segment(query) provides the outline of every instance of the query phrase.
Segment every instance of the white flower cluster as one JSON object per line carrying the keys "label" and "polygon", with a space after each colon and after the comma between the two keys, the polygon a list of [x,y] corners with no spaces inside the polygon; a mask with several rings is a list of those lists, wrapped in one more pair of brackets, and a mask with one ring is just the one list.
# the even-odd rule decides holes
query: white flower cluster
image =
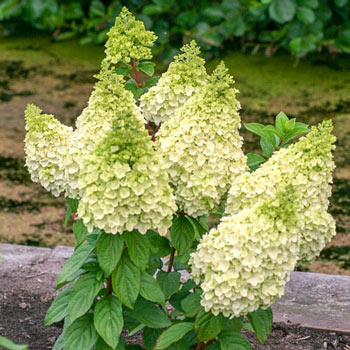
{"label": "white flower cluster", "polygon": [[183,107],[186,101],[200,89],[205,83],[207,79],[207,74],[204,65],[206,61],[199,57],[200,49],[193,40],[191,43],[182,47],[183,54],[176,56],[174,61],[169,66],[167,72],[163,74],[156,85],[150,88],[148,92],[141,96],[140,103],[144,116],[148,120],[158,125],[174,117],[176,111],[179,107]]}
{"label": "white flower cluster", "polygon": [[78,209],[78,213],[89,230],[96,226],[108,233],[116,234],[136,229],[144,235],[148,229],[156,230],[162,235],[166,235],[168,229],[172,223],[172,217],[177,209],[172,191],[169,185],[169,179],[162,158],[154,151],[152,143],[146,130],[141,128],[142,124],[136,117],[131,114],[118,113],[119,118],[114,127],[100,143],[95,150],[85,157],[81,167],[79,179],[79,185],[81,192],[81,198]]}
{"label": "white flower cluster", "polygon": [[132,58],[137,60],[146,59],[151,59],[152,55],[150,47],[152,47],[157,37],[151,31],[147,31],[142,21],[136,20],[134,16],[130,13],[126,7],[124,7],[116,19],[115,24],[107,34],[109,38],[106,43],[106,57],[105,61],[111,64],[116,64],[120,62],[130,63]]}
{"label": "white flower cluster", "polygon": [[270,159],[254,172],[244,174],[234,180],[229,192],[226,209],[226,215],[238,213],[243,209],[252,206],[257,200],[264,199],[274,195],[277,191],[282,189],[287,185],[292,185],[296,192],[300,195],[302,203],[301,212],[304,229],[299,228],[301,235],[301,242],[299,256],[301,260],[311,260],[320,253],[326,244],[336,232],[334,219],[327,212],[331,192],[332,172],[335,167],[332,157],[332,151],[334,147],[335,137],[331,134],[332,128],[332,121],[325,121],[317,127],[313,127],[310,133],[288,148],[274,153]]}
{"label": "white flower cluster", "polygon": [[164,158],[167,165],[171,183],[175,189],[176,200],[180,210],[194,217],[208,214],[216,210],[225,197],[234,178],[247,170],[246,159],[242,151],[242,139],[239,135],[240,119],[238,112],[240,106],[235,96],[238,91],[232,87],[233,80],[222,62],[215,70],[205,86],[187,102],[178,115],[163,124],[157,135],[157,148]]}
{"label": "white flower cluster", "polygon": [[190,262],[192,269],[191,275],[195,282],[199,284],[203,291],[201,304],[207,312],[211,311],[215,315],[221,313],[226,317],[238,317],[254,311],[260,307],[266,308],[273,304],[276,298],[283,295],[285,285],[296,264],[299,247],[299,231],[296,223],[301,218],[296,216],[297,208],[301,201],[294,193],[293,189],[289,187],[270,198],[258,201],[255,205],[244,209],[237,214],[224,217],[218,227],[213,229],[201,239],[196,251],[191,255]]}
{"label": "white flower cluster", "polygon": [[118,119],[118,115],[125,114],[131,114],[137,119],[139,128],[143,128],[144,121],[131,92],[125,90],[123,77],[114,73],[107,69],[102,71],[97,77],[99,80],[95,85],[87,106],[78,118],[76,122],[77,128],[74,133],[68,149],[68,154],[65,160],[65,173],[67,181],[69,185],[66,195],[72,198],[80,198],[79,180],[81,163],[84,157],[89,153],[94,150],[97,144],[105,137],[107,132],[111,130],[114,122]]}
{"label": "white flower cluster", "polygon": [[64,166],[64,160],[73,131],[72,128],[63,125],[51,115],[45,114],[41,114],[42,110],[35,105],[29,104],[25,111],[26,129],[27,131],[25,141],[26,165],[31,176],[32,181],[36,182],[40,182],[45,189],[52,192],[56,196],[66,189],[65,173]]}

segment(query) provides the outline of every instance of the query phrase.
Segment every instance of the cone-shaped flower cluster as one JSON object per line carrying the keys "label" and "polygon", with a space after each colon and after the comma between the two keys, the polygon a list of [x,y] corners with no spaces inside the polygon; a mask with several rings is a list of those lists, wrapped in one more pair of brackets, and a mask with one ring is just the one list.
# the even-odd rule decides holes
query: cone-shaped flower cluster
{"label": "cone-shaped flower cluster", "polygon": [[283,295],[285,283],[288,281],[290,273],[295,267],[299,246],[299,232],[295,224],[300,218],[296,216],[300,202],[293,190],[290,186],[283,191],[278,192],[275,197],[259,201],[254,205],[243,210],[238,214],[224,217],[218,227],[202,237],[197,249],[191,256],[190,263],[192,267],[191,277],[201,286],[203,291],[201,303],[206,311],[210,311],[215,315],[221,313],[225,316],[238,317],[254,311],[260,307],[266,308],[272,304],[278,296]]}
{"label": "cone-shaped flower cluster", "polygon": [[301,198],[302,204],[300,215],[301,215],[304,228],[299,228],[301,235],[301,242],[299,256],[300,260],[311,260],[320,253],[320,252],[335,233],[335,225],[334,220],[327,212],[331,192],[332,172],[335,166],[331,156],[334,148],[335,137],[331,134],[332,128],[332,121],[325,121],[317,127],[313,127],[310,133],[288,148],[275,152],[269,160],[253,173],[247,173],[235,179],[229,193],[225,214],[229,215],[240,212],[243,208],[251,207],[258,200],[268,198],[287,185],[292,185],[295,190]]}
{"label": "cone-shaped flower cluster", "polygon": [[26,127],[27,132],[25,140],[26,165],[31,176],[32,181],[36,182],[40,182],[45,189],[52,192],[56,196],[66,189],[65,173],[64,166],[64,159],[67,153],[68,147],[73,132],[72,128],[63,125],[51,115],[45,114],[41,114],[42,110],[34,105],[31,104],[27,106],[25,113]]}
{"label": "cone-shaped flower cluster", "polygon": [[132,114],[139,125],[144,123],[139,109],[136,105],[133,95],[124,89],[124,81],[123,77],[114,73],[108,69],[104,69],[97,77],[99,80],[95,85],[87,106],[82,113],[77,119],[77,130],[75,131],[69,146],[68,154],[65,160],[66,179],[69,184],[67,195],[72,198],[80,198],[79,180],[81,163],[83,159],[89,152],[93,151],[98,143],[105,137],[107,132],[111,130],[113,123],[117,120],[119,115],[123,115]]}
{"label": "cone-shaped flower cluster", "polygon": [[[81,167],[79,182],[82,197],[79,204],[78,213],[90,231],[95,226],[109,233],[119,233],[136,229],[143,234],[150,229],[158,230],[161,235],[165,235],[172,222],[172,217],[177,208],[172,194],[167,173],[162,158],[155,152],[150,138],[141,121],[132,114],[118,113],[119,118],[115,122],[114,127],[93,151],[85,157]],[[132,94],[126,90],[124,93]]]}
{"label": "cone-shaped flower cluster", "polygon": [[134,16],[130,13],[126,7],[123,7],[119,15],[116,19],[115,24],[110,30],[108,34],[107,34],[109,38],[106,44],[106,61],[112,64],[116,64],[120,62],[129,63],[131,62],[131,57],[137,60],[144,59],[151,59],[152,57],[151,49],[157,37],[152,32],[145,29],[143,22],[136,20]]}
{"label": "cone-shaped flower cluster", "polygon": [[186,103],[177,116],[164,123],[157,134],[157,147],[164,157],[169,169],[170,180],[175,189],[175,193],[179,209],[194,217],[208,214],[216,210],[227,193],[233,179],[238,175],[246,171],[246,159],[241,149],[242,140],[238,132],[240,125],[240,118],[238,112],[240,106],[235,96],[238,91],[232,87],[233,80],[222,62],[210,77],[206,85]]}
{"label": "cone-shaped flower cluster", "polygon": [[176,56],[174,61],[169,66],[168,71],[161,76],[156,86],[150,88],[148,92],[141,97],[140,104],[146,119],[158,125],[174,117],[177,109],[184,106],[185,102],[203,86],[207,79],[207,74],[204,65],[206,61],[199,57],[200,49],[193,40],[191,43],[182,47],[183,54]]}

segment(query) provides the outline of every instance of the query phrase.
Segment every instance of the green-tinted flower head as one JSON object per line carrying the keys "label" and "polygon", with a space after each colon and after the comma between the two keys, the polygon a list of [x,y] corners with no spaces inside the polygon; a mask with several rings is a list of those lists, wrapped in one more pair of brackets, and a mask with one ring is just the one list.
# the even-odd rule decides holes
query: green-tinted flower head
{"label": "green-tinted flower head", "polygon": [[174,117],[176,110],[184,106],[185,102],[199,90],[205,83],[208,77],[204,66],[205,61],[199,57],[200,50],[194,40],[180,49],[183,53],[175,57],[173,62],[169,65],[167,72],[162,75],[156,86],[152,87],[148,92],[141,97],[141,107],[146,119],[153,122],[158,125]]}
{"label": "green-tinted flower head", "polygon": [[[231,184],[235,177],[247,171],[246,160],[242,150],[242,140],[238,132],[240,125],[240,118],[238,113],[239,103],[235,97],[236,91],[226,82],[232,80],[225,74],[221,74],[224,66],[220,65],[216,72],[207,82],[193,97],[189,99],[176,117],[169,120],[162,125],[157,135],[157,149],[162,153],[169,170],[170,181],[174,188],[178,205],[180,209],[193,216],[207,215],[216,210],[226,195]],[[222,77],[222,82],[217,80],[218,75]]]}
{"label": "green-tinted flower head", "polygon": [[268,198],[287,185],[292,185],[295,190],[301,197],[303,206],[299,214],[303,219],[298,222],[303,222],[304,227],[301,231],[301,242],[299,256],[300,260],[311,260],[318,255],[325,245],[335,233],[334,219],[327,212],[331,192],[332,172],[335,166],[333,160],[332,151],[334,147],[335,138],[332,134],[332,121],[324,121],[317,127],[313,127],[311,131],[296,143],[287,148],[274,153],[271,158],[253,173],[247,173],[235,179],[230,190],[225,211],[227,215],[237,213],[244,208],[251,207],[256,200]]}
{"label": "green-tinted flower head", "polygon": [[196,282],[200,284],[203,291],[201,303],[204,308],[216,315],[220,313],[227,317],[238,317],[254,311],[261,307],[266,308],[274,303],[277,297],[283,296],[285,283],[288,281],[290,273],[296,265],[299,246],[298,214],[300,200],[292,187],[289,186],[272,197],[257,202],[251,207],[244,209],[237,214],[224,217],[216,229],[213,229],[201,239],[196,251],[191,256],[192,276]]}
{"label": "green-tinted flower head", "polygon": [[138,128],[139,120],[132,113],[121,115],[115,122],[112,129],[90,154],[85,157],[82,163],[79,178],[79,186],[81,193],[81,198],[77,214],[83,219],[85,225],[91,230],[96,226],[108,233],[115,234],[136,229],[145,234],[148,229],[157,230],[161,235],[165,235],[172,222],[172,217],[177,208],[169,183],[168,176],[162,158],[154,151],[151,139],[145,129]]}
{"label": "green-tinted flower head", "polygon": [[69,187],[69,183],[66,181],[64,167],[64,159],[67,153],[69,143],[73,133],[72,128],[63,125],[51,115],[45,114],[41,114],[42,110],[33,104],[29,104],[25,111],[25,116],[27,135],[26,133],[25,141],[26,165],[33,181],[42,183],[40,184],[56,196]]}
{"label": "green-tinted flower head", "polygon": [[116,64],[119,62],[130,63],[132,58],[137,60],[150,59],[152,58],[151,48],[156,40],[154,33],[145,29],[143,22],[136,20],[134,16],[130,13],[126,7],[123,7],[119,15],[116,19],[115,24],[108,33],[108,39],[105,46],[106,60],[109,64]]}

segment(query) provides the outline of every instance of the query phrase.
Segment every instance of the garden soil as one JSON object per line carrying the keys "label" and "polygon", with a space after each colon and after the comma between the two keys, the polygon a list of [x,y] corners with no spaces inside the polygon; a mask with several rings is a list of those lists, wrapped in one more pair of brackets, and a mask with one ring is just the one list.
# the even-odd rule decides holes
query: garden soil
{"label": "garden soil", "polygon": [[[73,126],[76,118],[85,106],[91,92],[94,81],[93,77],[103,56],[103,48],[94,46],[79,46],[76,41],[54,43],[48,37],[30,35],[26,37],[2,39],[0,45],[0,242],[39,246],[74,245],[74,239],[70,224],[67,228],[63,223],[65,208],[65,198],[54,198],[39,185],[31,182],[30,177],[24,166],[24,109],[28,103],[35,103],[47,113],[52,113],[63,123]],[[239,96],[242,106],[241,116],[243,122],[260,122],[265,124],[272,123],[275,115],[282,109],[289,117],[297,117],[299,121],[314,125],[323,119],[333,118],[335,126],[335,133],[338,138],[335,160],[337,165],[331,202],[331,211],[337,221],[337,235],[322,254],[320,259],[303,269],[308,271],[350,275],[350,98],[349,94],[350,82],[350,68],[347,60],[339,58],[333,60],[313,59],[297,63],[292,58],[283,56],[270,57],[258,56],[246,56],[239,53],[232,53],[223,58],[236,80],[236,85],[240,92]],[[241,132],[245,140],[244,145],[246,151],[250,152],[256,149],[258,141],[254,135],[247,133],[242,127]],[[213,61],[208,65],[211,70],[218,61]]]}

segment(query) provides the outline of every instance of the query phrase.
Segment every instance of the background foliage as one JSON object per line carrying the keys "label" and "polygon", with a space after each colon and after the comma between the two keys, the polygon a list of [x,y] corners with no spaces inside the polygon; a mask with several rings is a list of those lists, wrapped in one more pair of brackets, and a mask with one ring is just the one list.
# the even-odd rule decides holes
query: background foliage
{"label": "background foliage", "polygon": [[194,39],[200,44],[204,53],[207,57],[217,56],[226,48],[241,48],[245,51],[255,52],[261,50],[270,55],[281,49],[289,52],[299,58],[311,52],[322,49],[332,52],[350,52],[350,0],[223,0],[219,1],[199,0],[131,0],[127,1],[103,0],[3,0],[0,3],[0,34],[9,35],[20,31],[24,23],[40,30],[51,32],[55,40],[62,40],[78,36],[82,44],[91,42],[105,43],[107,31],[112,25],[122,6],[125,5],[136,14],[138,18],[145,22],[147,29],[152,29],[158,37],[156,51],[157,56],[166,61],[170,60],[182,44]]}

